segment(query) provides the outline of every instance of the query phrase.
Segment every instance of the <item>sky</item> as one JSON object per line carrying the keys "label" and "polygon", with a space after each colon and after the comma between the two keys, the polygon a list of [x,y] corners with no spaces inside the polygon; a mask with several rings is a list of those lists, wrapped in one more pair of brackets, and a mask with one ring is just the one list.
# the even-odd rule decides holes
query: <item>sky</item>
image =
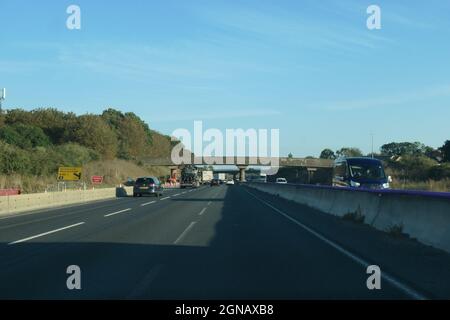
{"label": "sky", "polygon": [[[204,128],[233,129],[280,129],[280,155],[317,156],[325,148],[357,147],[369,154],[373,133],[375,150],[385,143],[396,141],[419,141],[437,148],[450,138],[450,1],[312,0],[308,1],[224,0],[107,1],[101,0],[46,1],[0,0],[0,87],[8,88],[4,109],[21,108],[29,110],[41,107],[54,107],[79,114],[98,113],[109,107],[138,114],[154,129],[168,135],[178,128],[193,130],[195,120],[202,120]],[[70,30],[66,27],[67,7],[74,4],[81,8],[81,30]],[[381,7],[381,30],[369,30],[366,25],[368,6],[373,4]]]}

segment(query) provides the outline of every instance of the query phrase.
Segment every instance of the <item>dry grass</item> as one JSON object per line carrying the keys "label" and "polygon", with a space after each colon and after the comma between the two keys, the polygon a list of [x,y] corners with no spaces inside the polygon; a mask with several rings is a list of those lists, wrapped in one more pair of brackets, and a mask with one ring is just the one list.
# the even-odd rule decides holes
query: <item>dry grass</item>
{"label": "dry grass", "polygon": [[350,212],[341,217],[343,218],[341,219],[348,221],[352,221],[356,223],[364,223],[365,219],[365,217],[363,214],[360,206],[358,206],[358,208],[356,212]]}
{"label": "dry grass", "polygon": [[55,183],[56,177],[43,177],[33,176],[11,175],[0,175],[0,189],[17,188],[21,189],[23,193],[32,193],[41,192],[45,191],[48,186]]}
{"label": "dry grass", "polygon": [[[139,166],[133,162],[118,159],[106,161],[95,161],[88,164],[83,168],[83,180],[89,187],[90,183],[90,177],[94,175],[104,176],[104,182],[100,187],[109,187],[116,186],[124,182],[129,178],[135,179],[136,177],[150,175],[160,177],[167,176],[171,173],[167,167],[143,166]],[[0,189],[13,188],[20,188],[23,193],[33,193],[55,190],[57,189],[56,172],[54,177],[46,177],[11,175],[8,176],[4,175],[0,176]],[[69,188],[77,188],[81,185],[78,183],[69,183]]]}
{"label": "dry grass", "polygon": [[417,190],[423,191],[446,192],[450,192],[450,179],[446,179],[438,181],[431,180],[425,181],[400,181],[394,180],[391,186],[394,189]]}

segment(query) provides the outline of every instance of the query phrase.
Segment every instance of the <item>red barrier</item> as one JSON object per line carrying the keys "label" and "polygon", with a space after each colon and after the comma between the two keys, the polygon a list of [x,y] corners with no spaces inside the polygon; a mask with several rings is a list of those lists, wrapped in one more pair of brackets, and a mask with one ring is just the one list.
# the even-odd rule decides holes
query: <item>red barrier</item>
{"label": "red barrier", "polygon": [[21,190],[19,189],[0,189],[0,196],[4,196],[19,195],[21,194]]}

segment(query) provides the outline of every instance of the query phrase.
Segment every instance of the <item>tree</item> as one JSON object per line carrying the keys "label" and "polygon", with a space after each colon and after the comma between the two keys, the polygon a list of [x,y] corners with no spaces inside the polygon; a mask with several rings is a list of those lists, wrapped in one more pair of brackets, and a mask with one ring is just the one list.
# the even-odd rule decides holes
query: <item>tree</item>
{"label": "tree", "polygon": [[0,128],[4,126],[5,125],[5,121],[6,119],[4,114],[2,113],[0,113]]}
{"label": "tree", "polygon": [[148,146],[148,142],[146,133],[144,129],[141,124],[129,118],[124,118],[119,125],[118,131],[120,135],[120,151],[119,156],[126,159],[136,159],[140,156],[145,154]]}
{"label": "tree", "polygon": [[20,123],[17,123],[12,125],[7,125],[0,128],[0,139],[11,145],[19,147],[23,149],[28,149],[33,148],[39,146],[48,146],[50,143],[49,139],[42,130],[41,128],[33,126]]}
{"label": "tree", "polygon": [[291,153],[289,153],[288,156],[289,159],[292,159],[293,158],[293,154]]}
{"label": "tree", "polygon": [[116,157],[118,147],[117,136],[108,124],[99,116],[89,114],[78,117],[78,122],[77,127],[74,131],[74,138],[75,142],[92,149],[98,153],[102,159],[112,159]]}
{"label": "tree", "polygon": [[10,125],[18,123],[27,124],[31,124],[32,122],[32,116],[31,112],[26,111],[22,109],[12,109],[8,111],[8,113],[4,116],[5,120],[5,124]]}
{"label": "tree", "polygon": [[152,132],[147,123],[146,123],[135,114],[131,112],[127,112],[129,113],[125,113],[125,117],[130,119],[141,125],[146,135],[147,143],[151,145],[153,142],[152,136]]}
{"label": "tree", "polygon": [[48,108],[46,109],[42,108],[40,109],[34,110],[31,112],[32,118],[30,124],[41,128],[51,140],[54,144],[58,144],[63,142],[64,138],[67,134],[67,122],[68,118],[73,117],[71,118],[77,117],[72,113],[67,114],[63,112],[53,108]]}
{"label": "tree", "polygon": [[336,157],[335,153],[330,149],[327,148],[323,150],[320,155],[320,159],[335,159]]}
{"label": "tree", "polygon": [[394,142],[385,144],[381,147],[380,152],[381,150],[382,155],[389,156],[403,156],[407,155],[412,156],[425,155],[433,149],[424,145],[423,143],[417,142],[402,142],[400,143]]}
{"label": "tree", "polygon": [[117,110],[110,108],[102,112],[101,116],[106,122],[109,125],[114,129],[116,130],[118,129],[120,124],[123,120],[125,117],[123,113]]}
{"label": "tree", "polygon": [[344,147],[337,151],[336,152],[336,156],[339,157],[362,157],[363,155],[362,151],[360,149],[352,147]]}
{"label": "tree", "polygon": [[438,149],[442,152],[443,157],[443,161],[446,162],[450,162],[450,140],[447,140],[441,148]]}

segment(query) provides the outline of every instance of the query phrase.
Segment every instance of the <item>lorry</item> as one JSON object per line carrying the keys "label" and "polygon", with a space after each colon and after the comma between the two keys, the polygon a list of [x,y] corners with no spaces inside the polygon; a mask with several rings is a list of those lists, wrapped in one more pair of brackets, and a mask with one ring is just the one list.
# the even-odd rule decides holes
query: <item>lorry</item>
{"label": "lorry", "polygon": [[226,174],[224,173],[214,173],[214,179],[224,182],[223,181],[227,180],[226,179]]}
{"label": "lorry", "polygon": [[198,170],[195,166],[191,165],[187,165],[183,167],[181,171],[180,186],[182,189],[190,187],[191,188],[195,188],[199,187],[200,183],[199,175]]}
{"label": "lorry", "polygon": [[202,183],[205,184],[206,184],[210,183],[213,178],[214,178],[213,171],[209,170],[206,170],[202,171]]}

